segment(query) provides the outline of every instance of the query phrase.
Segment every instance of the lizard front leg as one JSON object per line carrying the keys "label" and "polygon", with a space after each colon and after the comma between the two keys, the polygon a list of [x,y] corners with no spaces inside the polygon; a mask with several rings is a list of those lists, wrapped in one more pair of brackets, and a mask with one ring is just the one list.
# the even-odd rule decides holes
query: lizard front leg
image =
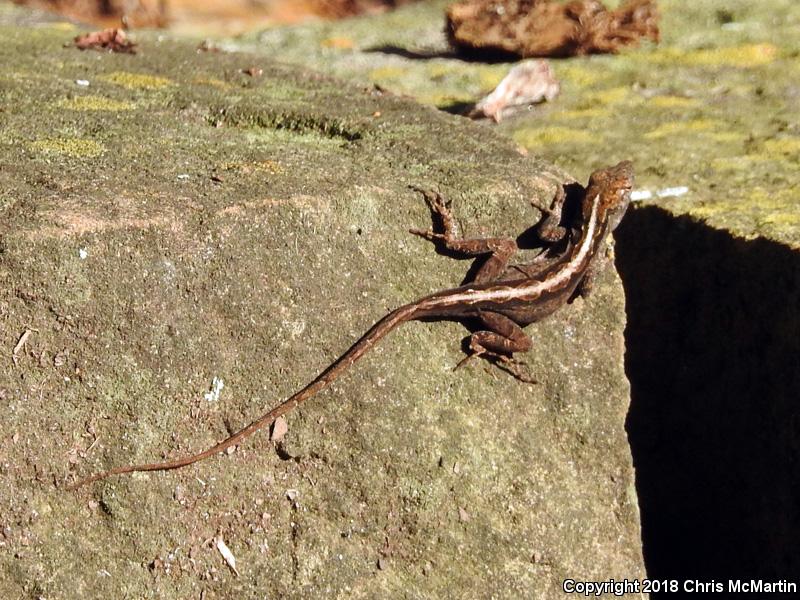
{"label": "lizard front leg", "polygon": [[439,220],[441,227],[441,233],[430,230],[411,229],[410,232],[434,242],[439,242],[449,251],[469,256],[476,256],[489,255],[486,261],[480,266],[473,280],[477,284],[496,280],[505,272],[509,261],[518,250],[516,241],[509,238],[486,238],[466,239],[458,237],[456,226],[449,204],[438,193],[424,190],[418,190],[423,194],[433,214]]}
{"label": "lizard front leg", "polygon": [[559,185],[556,190],[556,192],[550,207],[544,208],[531,202],[532,206],[543,213],[545,217],[536,225],[536,234],[541,241],[554,243],[563,239],[568,229],[562,225],[563,212],[566,199],[566,193],[563,186]]}
{"label": "lizard front leg", "polygon": [[[535,262],[527,265],[507,265],[518,249],[516,241],[509,238],[487,238],[465,239],[458,236],[455,220],[449,205],[437,192],[418,190],[423,194],[435,218],[439,223],[440,232],[429,230],[409,230],[414,234],[434,242],[439,242],[449,251],[470,256],[489,255],[472,279],[474,283],[488,283],[511,276],[513,278],[530,277],[547,266]],[[472,359],[480,357],[493,359],[514,376],[524,382],[536,382],[520,370],[519,363],[511,356],[517,352],[527,352],[531,347],[531,339],[513,319],[497,312],[479,310],[476,315],[485,329],[474,332],[469,339],[470,354],[457,364],[457,369]],[[550,211],[537,228],[541,240],[556,242],[564,237],[566,229],[560,226],[561,212],[565,197],[563,188],[559,188]]]}
{"label": "lizard front leg", "polygon": [[[545,268],[554,257],[547,250],[528,263],[509,265],[511,259],[519,249],[515,240],[508,238],[485,238],[465,239],[459,237],[449,202],[444,200],[439,193],[417,188],[412,188],[423,194],[434,216],[439,222],[441,231],[411,229],[410,232],[433,242],[439,242],[449,251],[472,257],[477,256],[490,255],[478,269],[472,281],[476,283],[484,283],[507,278],[534,277]],[[549,208],[543,208],[533,203],[530,204],[545,215],[535,228],[537,237],[542,241],[553,245],[564,239],[569,229],[561,224],[566,196],[563,186],[559,186]]]}

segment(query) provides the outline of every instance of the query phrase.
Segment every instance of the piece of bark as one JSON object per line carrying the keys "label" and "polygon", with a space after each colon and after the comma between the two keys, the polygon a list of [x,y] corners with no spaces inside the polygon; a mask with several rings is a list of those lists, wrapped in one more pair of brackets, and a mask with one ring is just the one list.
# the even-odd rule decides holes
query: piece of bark
{"label": "piece of bark", "polygon": [[507,75],[491,93],[477,103],[474,108],[469,114],[469,118],[490,118],[497,122],[517,110],[530,105],[554,99],[560,91],[560,86],[548,62],[541,59],[525,61],[513,67]]}
{"label": "piece of bark", "polygon": [[628,0],[615,10],[610,11],[598,0],[577,0],[564,4],[549,0],[464,0],[448,7],[446,15],[446,29],[450,42],[458,51],[480,55],[508,54],[523,57],[561,57],[599,53],[613,53],[625,46],[637,44],[640,38],[648,38],[657,43],[659,38],[657,5],[654,0]]}
{"label": "piece of bark", "polygon": [[74,41],[75,46],[81,50],[91,49],[100,50],[106,50],[111,52],[136,54],[136,44],[130,41],[125,33],[122,29],[114,28],[110,28],[104,30],[87,33],[76,37]]}

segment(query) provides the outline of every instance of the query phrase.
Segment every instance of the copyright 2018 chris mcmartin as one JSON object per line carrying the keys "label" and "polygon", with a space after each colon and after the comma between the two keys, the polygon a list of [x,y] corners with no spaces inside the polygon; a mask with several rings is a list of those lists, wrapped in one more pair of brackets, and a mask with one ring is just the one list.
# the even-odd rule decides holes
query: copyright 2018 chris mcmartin
{"label": "copyright 2018 chris mcmartin", "polygon": [[769,581],[757,579],[731,579],[722,581],[712,580],[707,581],[692,579],[683,580],[671,579],[627,579],[619,580],[611,579],[604,581],[584,581],[572,579],[565,579],[562,583],[562,592],[587,597],[597,597],[608,595],[620,597],[626,594],[645,593],[736,593],[797,593],[798,587],[797,583],[785,579],[774,581]]}

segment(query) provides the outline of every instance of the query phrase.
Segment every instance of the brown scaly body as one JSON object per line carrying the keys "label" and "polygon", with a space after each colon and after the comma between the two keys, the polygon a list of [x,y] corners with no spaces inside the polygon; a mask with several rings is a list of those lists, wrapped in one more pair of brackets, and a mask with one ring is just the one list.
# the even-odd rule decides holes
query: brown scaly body
{"label": "brown scaly body", "polygon": [[[567,249],[561,255],[545,265],[507,265],[517,248],[512,238],[466,239],[456,238],[453,218],[448,207],[437,194],[426,193],[431,209],[442,221],[444,233],[412,231],[430,240],[440,242],[451,251],[473,256],[490,255],[478,272],[473,283],[435,293],[395,309],[380,320],[355,344],[305,387],[246,427],[205,451],[186,457],[163,462],[119,467],[89,476],[67,487],[71,489],[114,475],[133,472],[177,469],[205,459],[234,446],[327,387],[391,331],[404,322],[425,318],[477,318],[486,329],[472,333],[470,340],[471,356],[486,356],[510,365],[512,353],[528,351],[532,343],[521,327],[541,320],[569,301],[574,294],[586,291],[602,254],[606,239],[622,219],[629,202],[634,177],[631,162],[625,161],[615,166],[595,171],[591,176],[580,205],[580,217],[570,227]],[[553,215],[559,221],[564,197],[562,193]]]}

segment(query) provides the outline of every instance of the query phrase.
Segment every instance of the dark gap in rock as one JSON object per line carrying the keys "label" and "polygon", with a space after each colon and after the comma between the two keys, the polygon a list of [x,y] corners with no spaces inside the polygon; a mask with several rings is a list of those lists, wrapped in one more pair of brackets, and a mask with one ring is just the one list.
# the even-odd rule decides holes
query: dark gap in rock
{"label": "dark gap in rock", "polygon": [[498,49],[487,49],[473,50],[465,48],[457,50],[450,48],[444,50],[434,49],[416,49],[403,47],[395,45],[382,45],[366,48],[363,52],[372,53],[378,53],[397,56],[412,60],[448,59],[472,63],[496,64],[503,63],[512,63],[519,60],[519,56],[512,52],[503,51]]}
{"label": "dark gap in rock", "polygon": [[631,385],[632,402],[626,425],[633,455],[641,514],[645,563],[650,578],[706,581],[734,579],[795,580],[800,572],[800,555],[796,548],[800,531],[800,253],[765,239],[745,241],[686,217],[675,217],[656,207],[632,209],[617,231],[616,261],[625,289],[627,306],[626,369]]}
{"label": "dark gap in rock", "polygon": [[438,107],[442,111],[457,115],[462,115],[467,116],[474,108],[476,104],[475,102],[468,102],[457,101]]}

